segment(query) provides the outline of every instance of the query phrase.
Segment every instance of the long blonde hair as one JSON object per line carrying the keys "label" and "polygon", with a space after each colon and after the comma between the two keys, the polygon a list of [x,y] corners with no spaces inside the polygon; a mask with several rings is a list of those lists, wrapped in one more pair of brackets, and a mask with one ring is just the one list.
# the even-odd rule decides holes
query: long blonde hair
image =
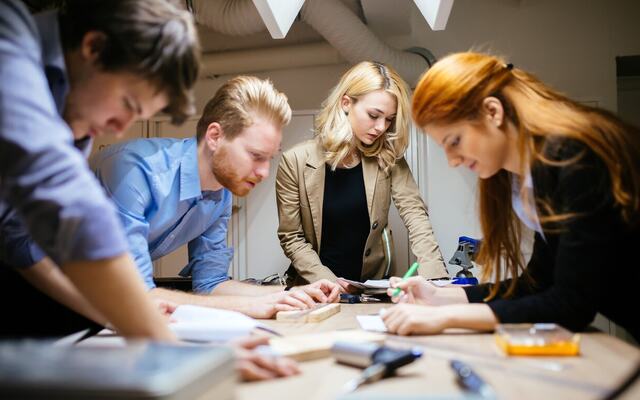
{"label": "long blonde hair", "polygon": [[[408,89],[406,84],[394,69],[381,63],[366,61],[354,66],[344,74],[322,105],[322,109],[315,120],[315,135],[325,152],[325,160],[333,170],[348,156],[355,147],[366,157],[376,157],[379,166],[385,172],[395,164],[396,160],[402,157],[408,145],[409,125],[409,104]],[[341,99],[346,95],[355,100],[362,96],[378,90],[383,90],[393,95],[397,103],[397,110],[395,119],[386,132],[382,135],[370,146],[365,146],[355,139],[350,123],[341,106]]]}
{"label": "long blonde hair", "polygon": [[[529,165],[521,165],[523,175],[537,162],[550,165],[560,164],[546,156],[546,145],[556,139],[570,139],[582,143],[599,157],[607,168],[613,197],[623,219],[630,225],[638,224],[640,205],[640,135],[638,129],[621,121],[612,113],[577,103],[550,88],[529,73],[511,66],[498,57],[469,52],[449,55],[438,62],[421,77],[413,97],[412,110],[414,120],[422,127],[428,124],[450,124],[464,120],[478,122],[482,114],[482,100],[492,95],[502,101],[506,118],[516,127],[518,134],[518,150],[521,159],[529,159]],[[479,179],[478,204],[483,240],[478,260],[483,266],[483,278],[487,279],[493,276],[500,282],[502,267],[514,278],[525,269],[520,249],[521,225],[511,206],[512,183],[508,171],[502,170],[489,179]],[[573,217],[568,214],[556,214],[549,204],[537,199],[536,205],[542,226]],[[494,284],[487,300],[496,297],[499,287]],[[513,294],[516,283],[515,278],[506,293],[506,298]],[[580,155],[559,163],[566,165],[580,160]]]}

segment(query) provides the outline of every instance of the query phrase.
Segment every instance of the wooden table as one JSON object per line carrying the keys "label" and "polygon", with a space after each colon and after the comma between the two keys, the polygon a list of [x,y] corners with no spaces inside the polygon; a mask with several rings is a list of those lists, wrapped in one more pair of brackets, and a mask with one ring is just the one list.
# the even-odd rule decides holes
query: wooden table
{"label": "wooden table", "polygon": [[[387,344],[395,346],[420,346],[424,352],[423,357],[415,362],[400,369],[398,375],[358,389],[357,393],[371,394],[373,398],[410,398],[417,399],[416,395],[437,398],[454,398],[464,394],[455,382],[455,377],[449,366],[449,360],[454,358],[466,362],[486,381],[492,385],[500,399],[599,399],[618,384],[634,367],[640,360],[640,350],[614,337],[600,333],[583,334],[581,345],[581,355],[577,357],[506,357],[495,347],[493,335],[454,331],[442,335],[415,337],[402,337],[388,335]],[[359,369],[335,363],[331,358],[300,363],[302,373],[298,376],[264,382],[239,384],[236,398],[249,400],[262,399],[300,399],[307,400],[340,398],[343,385],[351,379],[359,375]],[[342,304],[342,311],[322,322],[303,324],[278,322],[273,320],[264,321],[278,331],[285,334],[293,334],[358,328],[355,315],[376,313],[379,309],[390,305],[358,304]],[[640,399],[640,384],[636,383],[622,398],[629,399]]]}

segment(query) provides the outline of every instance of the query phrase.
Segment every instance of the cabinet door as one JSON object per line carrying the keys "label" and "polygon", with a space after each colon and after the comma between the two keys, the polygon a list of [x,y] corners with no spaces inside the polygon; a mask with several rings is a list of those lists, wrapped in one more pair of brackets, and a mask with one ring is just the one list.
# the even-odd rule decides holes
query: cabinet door
{"label": "cabinet door", "polygon": [[121,137],[117,138],[113,135],[103,135],[95,138],[94,141],[91,155],[113,144],[130,140],[142,138],[147,137],[148,131],[147,124],[147,120],[139,120],[134,123],[131,126]]}

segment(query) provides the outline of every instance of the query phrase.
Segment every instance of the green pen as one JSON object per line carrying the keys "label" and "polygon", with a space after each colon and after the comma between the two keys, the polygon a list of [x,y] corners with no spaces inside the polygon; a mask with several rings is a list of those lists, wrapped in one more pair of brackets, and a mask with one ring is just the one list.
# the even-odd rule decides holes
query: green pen
{"label": "green pen", "polygon": [[[414,274],[417,270],[419,266],[419,262],[414,262],[409,269],[405,274],[403,277],[403,281],[405,281]],[[393,293],[391,297],[395,297],[399,295],[401,291],[401,290],[398,286]]]}

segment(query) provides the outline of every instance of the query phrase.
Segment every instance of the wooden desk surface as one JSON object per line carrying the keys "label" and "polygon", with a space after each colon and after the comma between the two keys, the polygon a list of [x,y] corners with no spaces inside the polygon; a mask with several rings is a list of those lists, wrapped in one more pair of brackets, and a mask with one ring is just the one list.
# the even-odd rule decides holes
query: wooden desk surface
{"label": "wooden desk surface", "polygon": [[[449,360],[455,358],[466,362],[486,381],[492,385],[500,399],[598,399],[619,383],[640,360],[640,350],[618,339],[602,333],[583,334],[581,345],[581,355],[577,357],[504,357],[494,343],[493,335],[458,331],[440,335],[416,337],[401,337],[388,335],[387,344],[397,346],[421,346],[424,352],[422,358],[411,364],[400,369],[398,375],[358,389],[361,394],[369,393],[391,398],[399,398],[403,395],[444,396],[461,396],[462,392],[455,382],[455,377],[449,366]],[[361,370],[335,363],[331,358],[300,363],[302,374],[294,377],[263,382],[239,384],[236,398],[249,400],[262,399],[298,399],[309,400],[338,398],[345,383],[358,375]],[[283,334],[304,333],[359,328],[355,316],[361,314],[371,314],[388,305],[360,304],[342,304],[342,312],[322,322],[305,324],[287,323],[270,320],[265,322]],[[640,399],[640,384],[636,384],[622,399]]]}

